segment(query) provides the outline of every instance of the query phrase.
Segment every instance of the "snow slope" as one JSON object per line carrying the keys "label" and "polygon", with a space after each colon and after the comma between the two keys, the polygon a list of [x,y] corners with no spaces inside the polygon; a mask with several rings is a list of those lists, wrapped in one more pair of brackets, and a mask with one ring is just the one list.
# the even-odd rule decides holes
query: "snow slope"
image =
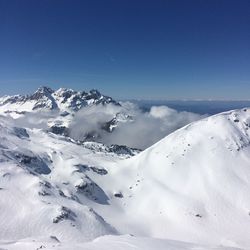
{"label": "snow slope", "polygon": [[[102,190],[90,179],[91,175],[100,175],[103,168],[100,163],[104,164],[122,157],[113,153],[101,152],[98,153],[81,145],[68,141],[61,137],[54,136],[38,130],[32,131],[14,127],[9,127],[8,123],[1,121],[0,126],[0,192],[1,196],[0,217],[0,240],[18,240],[29,237],[39,237],[43,236],[48,237],[54,235],[63,241],[83,241],[90,240],[102,235],[109,234],[116,234],[116,230],[111,226],[91,208],[79,200],[81,196],[84,196],[84,190],[80,193],[77,184],[89,183],[92,193],[88,195],[90,199],[96,199],[100,202],[104,201],[104,195]],[[89,170],[83,168],[88,166]],[[87,175],[85,172],[92,172]]]}
{"label": "snow slope", "polygon": [[[0,245],[3,249],[35,249],[44,245],[49,249],[106,249],[142,249],[181,249],[211,249],[211,245],[217,246],[250,249],[250,238],[248,234],[250,230],[250,134],[250,109],[242,109],[219,114],[188,125],[171,134],[141,153],[133,157],[125,150],[118,151],[94,142],[80,143],[66,137],[53,134],[40,129],[14,127],[6,117],[0,117]],[[106,236],[130,234],[135,236]]]}
{"label": "snow slope", "polygon": [[[119,168],[112,174],[116,177],[112,182],[113,187],[120,191],[123,197],[118,204],[116,199],[111,205],[119,208],[111,215],[107,208],[96,210],[121,232],[139,235],[159,237],[198,243],[244,247],[250,247],[250,238],[248,233],[250,229],[250,138],[249,130],[250,126],[250,109],[243,109],[219,114],[191,124],[173,133],[138,155],[122,163]],[[103,184],[104,190],[110,188],[110,185]]]}

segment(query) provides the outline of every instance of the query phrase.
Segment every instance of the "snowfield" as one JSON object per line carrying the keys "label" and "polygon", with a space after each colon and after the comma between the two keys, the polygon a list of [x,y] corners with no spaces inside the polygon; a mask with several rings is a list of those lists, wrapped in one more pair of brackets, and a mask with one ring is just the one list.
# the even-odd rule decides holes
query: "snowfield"
{"label": "snowfield", "polygon": [[[54,249],[71,250],[86,249],[92,250],[101,249],[141,249],[145,250],[164,249],[250,249],[250,165],[250,108],[218,114],[190,124],[172,133],[157,143],[142,152],[119,145],[107,146],[101,143],[77,141],[67,136],[53,133],[47,129],[29,126],[25,127],[16,126],[3,110],[0,119],[0,249]],[[9,98],[2,98],[3,103]],[[104,99],[98,95],[98,99]]]}

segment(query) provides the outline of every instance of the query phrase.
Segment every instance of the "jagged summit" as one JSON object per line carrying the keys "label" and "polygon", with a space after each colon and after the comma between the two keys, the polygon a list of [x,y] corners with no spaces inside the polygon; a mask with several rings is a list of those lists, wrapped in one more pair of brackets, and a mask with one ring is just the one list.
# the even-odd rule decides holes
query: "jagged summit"
{"label": "jagged summit", "polygon": [[35,100],[37,100],[44,97],[50,97],[55,91],[50,88],[45,86],[42,86],[38,88],[34,93],[29,96],[27,96],[27,98]]}
{"label": "jagged summit", "polygon": [[64,106],[66,108],[73,109],[71,110],[77,111],[81,109],[83,107],[95,104],[96,105],[101,104],[105,105],[111,103],[115,105],[119,105],[119,103],[113,100],[111,97],[103,95],[97,90],[93,89],[88,92],[82,91],[76,91],[71,89],[61,88],[56,91],[55,91],[53,95],[55,99],[56,99],[60,106]]}
{"label": "jagged summit", "polygon": [[57,109],[58,107],[58,106],[53,97],[52,96],[52,95],[54,92],[51,88],[44,86],[40,87],[39,87],[37,91],[35,91],[35,93],[27,97],[25,101],[27,102],[30,101],[34,101],[36,102],[33,107],[32,109],[35,110],[39,109],[43,109],[43,108],[51,110],[53,109]]}
{"label": "jagged summit", "polygon": [[55,91],[49,87],[45,86],[42,86],[38,88],[35,92],[36,93],[40,93],[45,94],[45,95],[54,93]]}

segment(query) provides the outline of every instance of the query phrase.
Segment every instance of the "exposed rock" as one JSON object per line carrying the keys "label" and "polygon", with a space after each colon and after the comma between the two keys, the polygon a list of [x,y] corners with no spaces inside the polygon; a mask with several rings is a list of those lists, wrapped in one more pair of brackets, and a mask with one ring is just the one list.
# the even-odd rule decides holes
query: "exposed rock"
{"label": "exposed rock", "polygon": [[75,213],[68,208],[67,208],[63,206],[59,208],[58,215],[54,218],[53,219],[53,223],[58,223],[62,221],[62,220],[66,220],[66,219],[74,221],[76,217],[77,217]]}
{"label": "exposed rock", "polygon": [[123,195],[120,191],[119,193],[115,193],[114,196],[117,198],[123,198]]}

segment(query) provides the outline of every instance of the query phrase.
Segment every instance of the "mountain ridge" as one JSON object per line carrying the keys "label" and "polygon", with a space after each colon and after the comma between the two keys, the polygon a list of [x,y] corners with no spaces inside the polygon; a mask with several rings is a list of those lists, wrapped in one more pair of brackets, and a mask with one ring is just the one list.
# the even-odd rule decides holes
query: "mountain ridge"
{"label": "mountain ridge", "polygon": [[[37,89],[33,94],[27,95],[22,95],[6,96],[0,99],[0,106],[4,106],[10,104],[17,104],[19,111],[31,111],[43,109],[51,110],[58,109],[62,111],[78,111],[83,107],[95,104],[101,104],[103,105],[111,103],[115,105],[119,105],[119,103],[113,100],[111,97],[103,95],[97,90],[93,89],[88,92],[82,91],[75,91],[71,89],[64,88],[60,88],[56,91],[51,89],[50,87],[42,86]],[[24,105],[30,102],[30,105]],[[24,108],[24,110],[21,109]]]}

